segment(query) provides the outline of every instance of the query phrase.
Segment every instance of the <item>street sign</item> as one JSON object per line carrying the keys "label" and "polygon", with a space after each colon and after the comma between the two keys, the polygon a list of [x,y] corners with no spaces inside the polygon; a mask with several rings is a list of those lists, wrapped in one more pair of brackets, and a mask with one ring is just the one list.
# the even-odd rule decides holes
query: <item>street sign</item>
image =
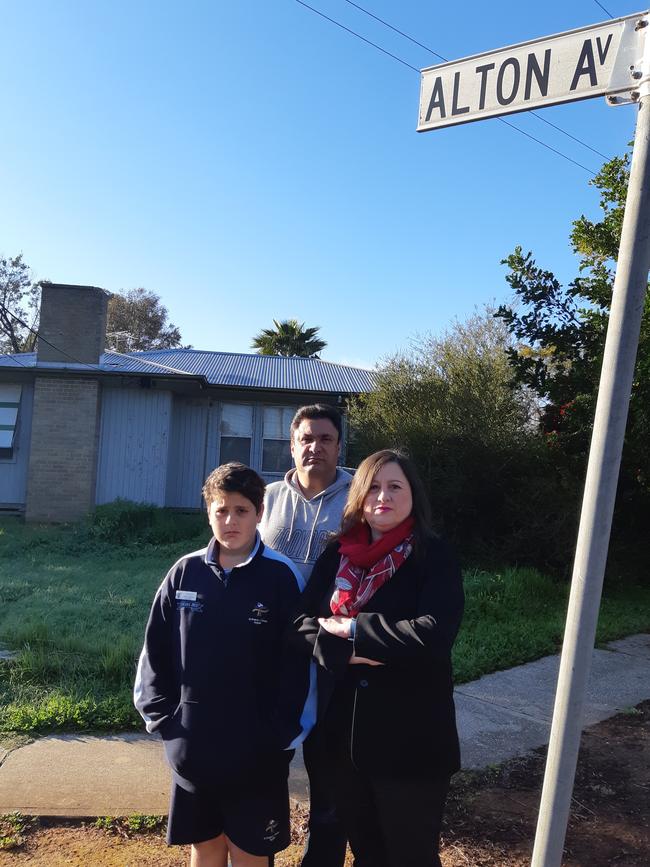
{"label": "street sign", "polygon": [[453,61],[422,70],[418,132],[424,131],[596,96],[631,92],[640,76],[646,29],[637,25],[645,13],[633,15]]}
{"label": "street sign", "polygon": [[650,41],[644,37],[650,26],[650,12],[637,14],[425,69],[422,73],[418,132],[606,94],[609,103],[638,102],[638,111],[630,173],[586,477],[551,732],[531,867],[557,867],[561,865],[582,728],[582,715],[593,650],[640,329],[650,270]]}

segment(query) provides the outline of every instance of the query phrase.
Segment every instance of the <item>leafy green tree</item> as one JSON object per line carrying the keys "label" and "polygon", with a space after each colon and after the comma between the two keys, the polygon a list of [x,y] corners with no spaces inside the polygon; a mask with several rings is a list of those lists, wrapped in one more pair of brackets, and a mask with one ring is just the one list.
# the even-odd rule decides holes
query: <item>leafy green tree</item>
{"label": "leafy green tree", "polygon": [[[550,455],[536,432],[538,405],[526,387],[511,387],[512,374],[506,351],[512,344],[506,326],[494,318],[494,311],[487,308],[452,326],[442,337],[426,336],[416,341],[410,350],[390,358],[378,369],[376,390],[355,400],[348,411],[353,436],[351,457],[356,462],[372,451],[388,447],[404,448],[416,462],[427,488],[440,530],[455,541],[464,558],[482,565],[524,562],[557,568],[567,546],[563,515],[551,515],[556,481]],[[553,533],[562,549],[558,559],[555,543],[551,550],[545,540]]]}
{"label": "leafy green tree", "polygon": [[[556,435],[567,449],[583,453],[587,447],[599,381],[629,176],[629,155],[609,160],[591,182],[599,191],[603,219],[591,221],[584,215],[574,222],[571,239],[573,249],[580,257],[579,276],[564,288],[551,272],[538,267],[530,252],[524,255],[520,246],[504,260],[510,271],[506,278],[519,301],[517,307],[502,305],[496,314],[506,325],[517,343],[508,351],[516,382],[530,387],[546,404],[544,432]],[[648,291],[645,300],[635,379],[632,390],[627,445],[641,459],[648,454],[647,437],[650,412],[650,295]]]}
{"label": "leafy green tree", "polygon": [[39,316],[40,283],[33,281],[30,269],[20,254],[14,257],[0,257],[0,352],[7,353],[29,352],[34,349]]}
{"label": "leafy green tree", "polygon": [[304,323],[300,323],[295,319],[279,321],[273,319],[274,329],[264,329],[255,336],[251,345],[261,355],[272,355],[310,357],[319,357],[319,353],[327,346],[326,342],[318,338],[319,327],[304,328]]}
{"label": "leafy green tree", "polygon": [[181,335],[179,329],[168,321],[168,311],[157,294],[142,288],[136,288],[111,295],[108,302],[107,329],[106,348],[121,352],[142,351],[156,349],[165,349],[179,347],[181,343]]}
{"label": "leafy green tree", "polygon": [[[531,388],[545,405],[542,421],[542,432],[555,455],[558,468],[564,461],[564,472],[584,476],[601,368],[629,177],[630,155],[607,161],[591,183],[599,192],[602,218],[594,221],[583,215],[574,222],[570,238],[574,252],[579,256],[579,276],[563,287],[551,272],[538,267],[530,252],[524,255],[521,246],[503,261],[510,268],[506,279],[514,290],[517,306],[502,305],[496,314],[506,325],[516,344],[508,350],[515,383]],[[615,535],[620,546],[633,545],[634,535],[650,517],[650,311],[650,292],[646,292],[635,376],[630,397],[630,406],[615,519]]]}
{"label": "leafy green tree", "polygon": [[522,390],[515,394],[509,384],[511,377],[506,350],[509,344],[508,329],[494,319],[493,311],[487,310],[473,314],[466,322],[457,322],[441,337],[426,335],[413,341],[411,349],[387,359],[378,371],[378,388],[360,399],[356,406],[363,413],[355,417],[358,429],[363,429],[368,445],[379,447],[388,436],[394,445],[401,440],[413,441],[420,436],[425,443],[433,433],[471,439],[477,442],[499,440],[506,441],[517,435],[532,409]]}

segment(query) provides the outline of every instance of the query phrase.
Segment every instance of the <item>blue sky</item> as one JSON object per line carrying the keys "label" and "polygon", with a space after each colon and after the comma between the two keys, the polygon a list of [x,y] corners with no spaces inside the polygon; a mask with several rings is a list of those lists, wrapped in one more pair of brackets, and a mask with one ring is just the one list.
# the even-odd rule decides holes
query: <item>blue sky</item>
{"label": "blue sky", "polygon": [[[501,259],[519,243],[563,279],[574,277],[576,264],[567,240],[571,222],[582,213],[598,216],[597,193],[587,185],[590,174],[493,120],[416,134],[420,76],[291,0],[236,2],[110,2],[28,0],[4,5],[0,65],[5,123],[0,143],[0,253],[22,253],[38,279],[98,285],[112,291],[142,286],[159,293],[185,340],[197,348],[247,352],[253,335],[276,319],[293,318],[321,327],[326,359],[367,366],[405,347],[415,333],[443,331],[455,318],[464,319],[477,305],[509,298]],[[531,4],[500,2],[475,6],[407,0],[362,0],[361,5],[451,60],[608,19],[593,0]],[[621,154],[634,133],[635,107],[609,108],[601,98],[542,110],[543,116],[607,155]],[[433,57],[341,0],[309,0],[310,4],[420,69],[436,62]],[[508,119],[596,172],[604,160],[526,113]],[[639,5],[609,0],[603,4],[614,17],[639,11]]]}

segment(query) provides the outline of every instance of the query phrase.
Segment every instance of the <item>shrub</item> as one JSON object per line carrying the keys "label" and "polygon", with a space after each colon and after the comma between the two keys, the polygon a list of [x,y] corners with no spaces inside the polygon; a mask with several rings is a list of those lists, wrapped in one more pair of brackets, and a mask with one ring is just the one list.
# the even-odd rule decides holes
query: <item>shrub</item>
{"label": "shrub", "polygon": [[378,373],[377,389],[353,402],[349,414],[353,435],[351,456],[355,461],[380,448],[395,447],[406,449],[418,466],[426,486],[440,530],[455,543],[465,563],[491,567],[505,563],[529,565],[563,574],[568,572],[574,550],[579,488],[584,475],[572,466],[566,468],[535,429],[535,404],[526,390],[513,388],[506,350],[508,343],[507,331],[487,311],[457,325],[441,339],[421,338],[412,351],[387,360]]}
{"label": "shrub", "polygon": [[118,499],[110,503],[98,506],[88,520],[88,532],[95,539],[116,544],[167,544],[196,538],[206,531],[207,523],[204,513],[186,514],[144,503],[137,503],[122,499]]}

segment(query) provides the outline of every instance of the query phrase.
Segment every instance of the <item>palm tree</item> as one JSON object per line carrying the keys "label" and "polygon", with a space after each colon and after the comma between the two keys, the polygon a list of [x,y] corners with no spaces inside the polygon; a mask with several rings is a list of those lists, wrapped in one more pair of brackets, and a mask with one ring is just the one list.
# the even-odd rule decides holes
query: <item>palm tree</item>
{"label": "palm tree", "polygon": [[319,353],[327,346],[326,342],[317,338],[319,327],[306,328],[295,319],[280,321],[273,320],[275,329],[264,329],[253,338],[252,347],[261,355],[272,355],[308,357],[319,357]]}

